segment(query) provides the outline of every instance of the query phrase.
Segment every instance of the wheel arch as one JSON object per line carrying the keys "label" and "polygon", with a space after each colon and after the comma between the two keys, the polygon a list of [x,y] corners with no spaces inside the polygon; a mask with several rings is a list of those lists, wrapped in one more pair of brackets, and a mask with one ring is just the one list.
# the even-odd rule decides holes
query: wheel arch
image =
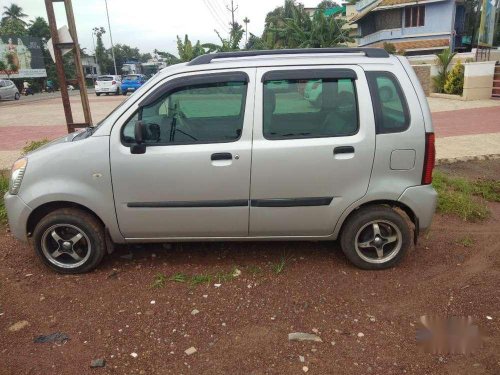
{"label": "wheel arch", "polygon": [[103,228],[106,228],[104,221],[92,210],[85,206],[74,202],[66,201],[51,201],[43,204],[34,209],[30,214],[27,221],[26,228],[26,232],[28,237],[30,237],[38,222],[49,213],[54,211],[58,209],[67,208],[74,208],[79,209],[92,215],[102,224]]}
{"label": "wheel arch", "polygon": [[352,216],[356,212],[361,208],[379,205],[388,206],[392,208],[397,208],[404,212],[409,219],[412,223],[414,227],[413,229],[414,233],[414,241],[416,245],[419,232],[418,218],[411,208],[403,203],[399,201],[389,200],[382,200],[375,200],[363,203],[353,209],[349,213],[345,218],[342,223],[338,232],[338,237],[340,237],[344,229],[345,225]]}

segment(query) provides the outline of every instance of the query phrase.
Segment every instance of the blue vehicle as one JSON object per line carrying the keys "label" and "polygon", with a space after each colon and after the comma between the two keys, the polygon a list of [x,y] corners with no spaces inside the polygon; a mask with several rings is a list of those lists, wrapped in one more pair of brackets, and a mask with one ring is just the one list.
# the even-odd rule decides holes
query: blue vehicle
{"label": "blue vehicle", "polygon": [[146,79],[145,75],[139,74],[130,74],[125,76],[124,77],[122,82],[121,91],[122,89],[122,94],[125,95],[129,92],[133,92],[135,91],[145,83],[147,79]]}

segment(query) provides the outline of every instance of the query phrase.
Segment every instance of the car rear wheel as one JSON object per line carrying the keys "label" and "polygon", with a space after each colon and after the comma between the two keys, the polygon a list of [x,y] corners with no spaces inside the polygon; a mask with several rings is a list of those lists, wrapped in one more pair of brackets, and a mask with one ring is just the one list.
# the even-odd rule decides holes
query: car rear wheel
{"label": "car rear wheel", "polygon": [[384,269],[392,267],[401,261],[407,253],[411,245],[411,231],[407,222],[403,216],[390,207],[378,206],[369,206],[358,209],[348,220],[345,224],[341,236],[341,246],[344,253],[351,262],[357,266],[363,269],[373,270]]}
{"label": "car rear wheel", "polygon": [[88,272],[93,269],[100,263],[106,252],[106,246],[104,229],[100,221],[87,212],[77,209],[58,209],[48,214],[37,224],[32,237],[36,253],[46,265],[60,273],[73,274]]}
{"label": "car rear wheel", "polygon": [[19,100],[20,99],[20,95],[17,91],[17,93],[15,93],[14,98],[15,100]]}
{"label": "car rear wheel", "polygon": [[120,95],[120,88],[117,88],[115,94],[116,95]]}
{"label": "car rear wheel", "polygon": [[96,96],[100,96],[102,94],[100,93],[96,93]]}

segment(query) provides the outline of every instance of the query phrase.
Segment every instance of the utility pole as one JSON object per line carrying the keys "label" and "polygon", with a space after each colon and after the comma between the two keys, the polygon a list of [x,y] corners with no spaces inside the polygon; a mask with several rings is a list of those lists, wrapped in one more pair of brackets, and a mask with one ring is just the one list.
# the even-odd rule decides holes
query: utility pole
{"label": "utility pole", "polygon": [[[95,36],[97,29],[95,26],[92,31],[93,51],[94,49],[94,59],[96,66],[96,76],[97,74],[97,69],[98,63],[96,51],[94,36]],[[96,77],[94,77],[94,73],[92,71],[92,75],[94,83],[95,85]]]}
{"label": "utility pole", "polygon": [[110,39],[111,45],[112,55],[114,66],[115,75],[117,75],[117,69],[114,51],[114,47],[113,42],[111,29],[110,24],[109,13],[108,11],[107,0],[105,0],[106,11],[108,24],[108,27],[110,35]]}
{"label": "utility pole", "polygon": [[230,8],[227,6],[226,5],[227,10],[231,12],[232,23],[231,24],[231,25],[234,30],[235,18],[235,13],[238,8],[238,6],[234,7],[234,2],[235,1],[231,0],[231,8]]}
{"label": "utility pole", "polygon": [[245,24],[245,46],[247,45],[248,41],[248,23],[250,23],[250,19],[247,17],[246,16],[243,20],[243,21]]}

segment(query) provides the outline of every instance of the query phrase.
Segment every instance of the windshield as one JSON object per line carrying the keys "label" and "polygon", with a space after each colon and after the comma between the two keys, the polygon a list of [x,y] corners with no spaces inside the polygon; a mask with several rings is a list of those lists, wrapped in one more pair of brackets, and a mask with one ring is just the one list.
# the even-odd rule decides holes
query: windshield
{"label": "windshield", "polygon": [[113,76],[99,76],[97,79],[97,81],[112,81],[114,79]]}
{"label": "windshield", "polygon": [[140,76],[136,75],[127,75],[129,76],[125,76],[124,80],[129,81],[136,81],[140,80]]}

